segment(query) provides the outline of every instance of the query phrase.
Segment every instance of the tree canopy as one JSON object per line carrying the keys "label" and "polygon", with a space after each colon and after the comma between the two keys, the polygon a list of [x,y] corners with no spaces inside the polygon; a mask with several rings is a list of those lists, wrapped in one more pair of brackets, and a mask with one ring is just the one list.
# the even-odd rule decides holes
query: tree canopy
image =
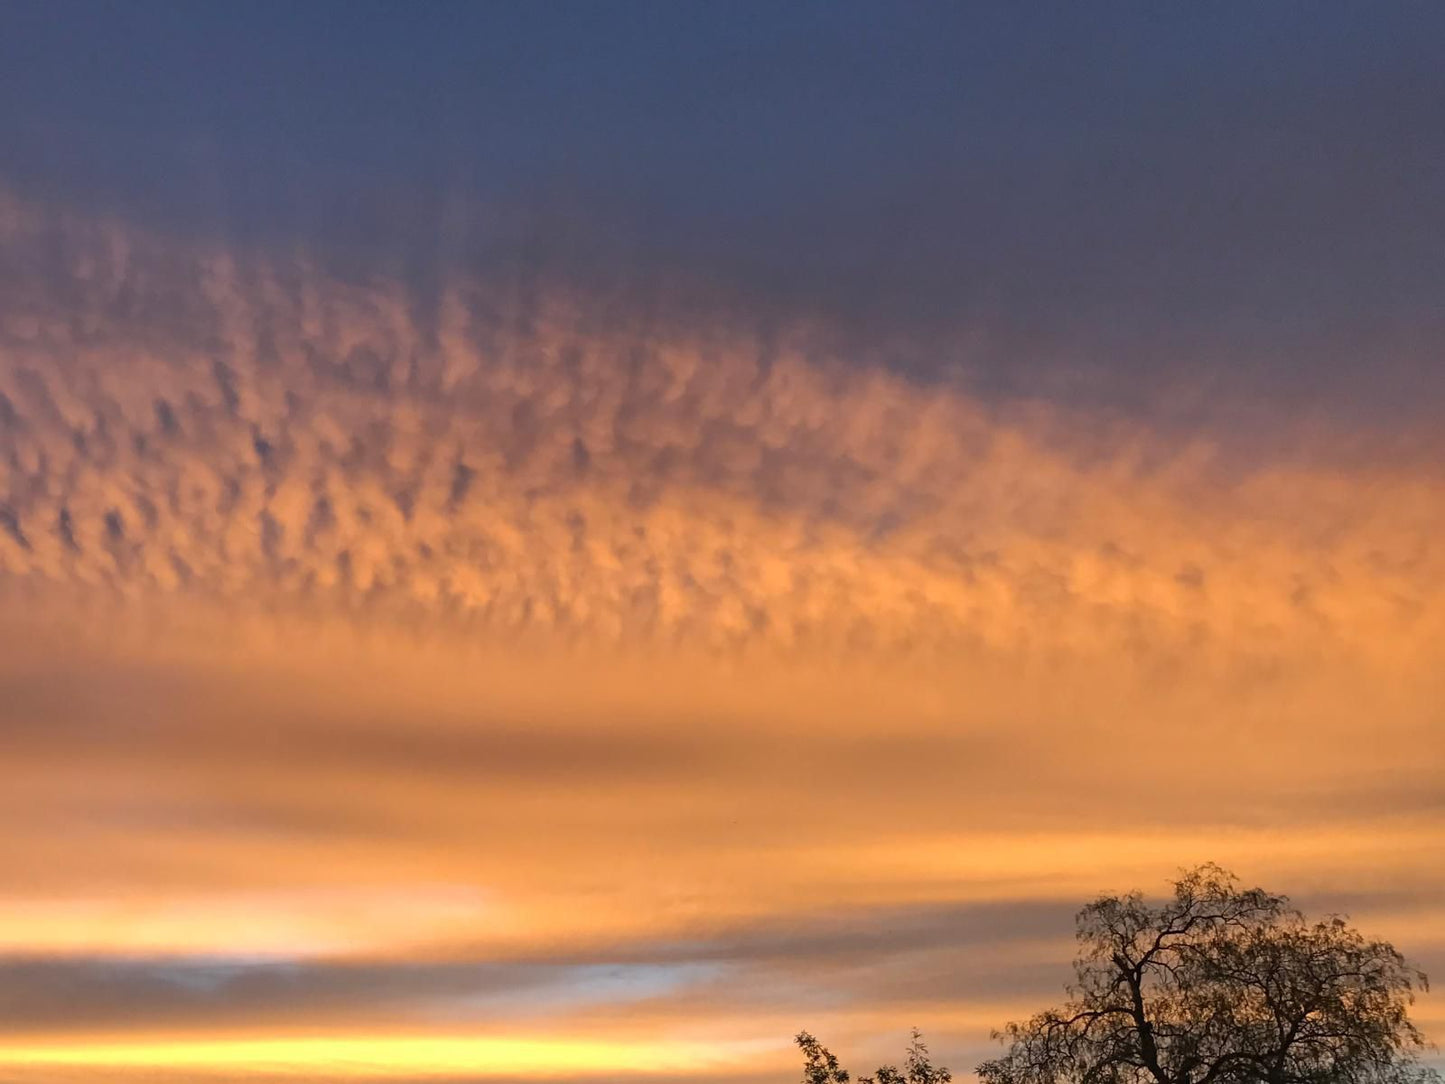
{"label": "tree canopy", "polygon": [[[1417,990],[1428,989],[1427,979],[1387,942],[1366,937],[1337,916],[1310,922],[1283,897],[1258,888],[1240,889],[1234,876],[1212,864],[1183,873],[1164,902],[1153,905],[1140,893],[1101,897],[1079,911],[1075,925],[1079,950],[1065,1004],[994,1033],[1006,1046],[1004,1054],[977,1067],[981,1084],[1438,1084],[1441,1077],[1418,1060],[1427,1043],[1408,1015]],[[947,1084],[949,1070],[932,1066],[916,1028],[903,1071],[886,1065],[857,1084]],[[795,1038],[805,1057],[803,1084],[847,1084],[849,1076],[832,1053],[806,1031]]]}
{"label": "tree canopy", "polygon": [[1407,1014],[1417,989],[1428,989],[1425,975],[1409,965],[1390,943],[1365,937],[1338,916],[1310,922],[1283,897],[1257,888],[1241,890],[1230,873],[1205,865],[1180,877],[1170,899],[1154,907],[1140,893],[1101,897],[1077,914],[1078,956],[1066,1003],[999,1032],[1007,1048],[1004,1055],[977,1067],[982,1084],[1400,1084],[1439,1077],[1418,1062],[1425,1041]]}

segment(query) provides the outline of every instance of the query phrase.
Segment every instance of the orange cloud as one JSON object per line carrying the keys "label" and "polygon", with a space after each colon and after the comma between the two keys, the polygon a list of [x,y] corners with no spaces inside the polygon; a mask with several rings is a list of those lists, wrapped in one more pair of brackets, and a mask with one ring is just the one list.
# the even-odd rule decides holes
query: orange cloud
{"label": "orange cloud", "polygon": [[[972,1056],[992,1024],[1051,997],[1065,976],[1070,907],[1097,890],[1158,884],[1179,865],[1211,858],[1324,907],[1343,903],[1429,964],[1445,944],[1438,865],[1445,659],[1445,485],[1437,466],[1396,455],[1339,456],[1318,433],[1284,456],[1244,458],[1225,433],[1183,441],[1135,422],[1059,407],[999,405],[823,355],[803,332],[767,343],[743,329],[658,327],[555,292],[528,299],[458,279],[428,308],[394,282],[346,283],[309,266],[187,244],[10,202],[0,204],[0,851],[0,1007],[14,1003],[0,1065],[45,1070],[317,1071],[457,1074],[480,1059],[503,1077],[658,1071],[722,1079],[785,1063],[790,1030],[827,1024],[868,1050],[913,1021],[937,1027],[941,1055]],[[500,1011],[497,992],[513,992],[512,1037],[469,1032]]]}

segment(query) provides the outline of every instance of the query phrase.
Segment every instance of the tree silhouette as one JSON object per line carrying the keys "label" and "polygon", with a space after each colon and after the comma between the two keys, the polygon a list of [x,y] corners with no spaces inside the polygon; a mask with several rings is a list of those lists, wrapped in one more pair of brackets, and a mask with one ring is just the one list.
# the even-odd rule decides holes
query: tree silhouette
{"label": "tree silhouette", "polygon": [[1233,875],[1208,864],[1182,875],[1170,900],[1155,908],[1138,893],[1103,897],[1085,907],[1077,917],[1078,954],[1066,1004],[995,1033],[1008,1046],[1003,1056],[978,1066],[981,1084],[1391,1084],[1440,1079],[1417,1059],[1426,1044],[1407,1014],[1416,989],[1428,989],[1426,975],[1410,967],[1390,943],[1366,938],[1338,917],[1310,923],[1282,897],[1257,889],[1240,890]]}
{"label": "tree silhouette", "polygon": [[[858,1078],[857,1084],[948,1084],[953,1079],[948,1068],[932,1066],[920,1031],[916,1028],[912,1032],[903,1072],[890,1065],[881,1066],[872,1076]],[[794,1039],[804,1055],[803,1084],[848,1084],[850,1077],[848,1072],[840,1067],[838,1060],[833,1054],[808,1032],[802,1031]]]}

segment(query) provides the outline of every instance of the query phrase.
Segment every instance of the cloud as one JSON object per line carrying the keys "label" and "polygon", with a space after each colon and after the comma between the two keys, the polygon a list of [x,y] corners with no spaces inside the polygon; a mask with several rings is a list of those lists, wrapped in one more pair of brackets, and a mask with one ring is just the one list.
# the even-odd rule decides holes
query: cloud
{"label": "cloud", "polygon": [[[1098,890],[1158,885],[1180,864],[1213,858],[1310,901],[1346,899],[1428,962],[1440,951],[1439,850],[1445,495],[1438,463],[1345,428],[1282,428],[1269,455],[1220,431],[1181,432],[1067,405],[984,400],[856,361],[817,327],[769,333],[716,321],[682,325],[559,288],[513,289],[459,277],[425,300],[388,278],[352,282],[307,263],[174,239],[0,199],[0,744],[0,987],[15,1004],[4,1050],[213,1038],[230,1027],[269,1041],[284,1019],[331,1037],[315,1058],[345,1057],[359,1026],[493,1010],[551,1042],[608,1030],[687,1063],[707,1045],[727,1056],[696,1074],[746,1077],[761,1043],[782,1066],[787,1033],[814,1020],[869,1047],[916,1019],[956,1055],[1063,979],[1070,909]],[[390,1071],[400,1080],[421,1054],[399,1034]],[[193,1048],[197,1070],[234,1048]],[[620,1073],[641,1048],[610,1050]]]}
{"label": "cloud", "polygon": [[429,317],[394,282],[346,283],[307,268],[136,235],[117,225],[50,218],[12,202],[5,218],[5,348],[0,387],[5,474],[0,512],[0,567],[10,588],[60,585],[124,599],[174,596],[345,613],[357,609],[494,636],[830,651],[1106,650],[1157,655],[1263,650],[1277,642],[1395,658],[1440,640],[1440,556],[1430,544],[1445,519],[1445,490],[1436,472],[1390,465],[1227,464],[1227,452],[1198,439],[1185,445],[1109,418],[999,408],[821,356],[802,334],[768,343],[723,327],[681,333],[599,313],[575,297],[499,295],[463,281],[450,284]]}
{"label": "cloud", "polygon": [[[793,1010],[867,1006],[880,991],[893,1000],[917,999],[930,1004],[1050,997],[1060,977],[1056,954],[1065,950],[1073,905],[1022,898],[1001,902],[934,904],[815,913],[733,925],[690,940],[655,941],[638,932],[637,938],[551,952],[536,947],[510,959],[469,955],[462,944],[407,957],[346,956],[293,959],[68,954],[0,957],[0,1005],[5,1006],[3,1031],[22,1036],[39,1029],[89,1033],[166,1028],[199,1031],[282,1025],[300,1015],[319,1027],[353,1028],[365,1022],[401,1028],[458,1024],[490,1028],[546,1013],[571,1020],[581,1030],[603,1025],[627,1031],[666,1017],[683,1022],[705,1001],[717,1016],[780,1015]],[[649,1002],[643,1021],[628,1020],[630,1008]]]}
{"label": "cloud", "polygon": [[473,1026],[525,1021],[541,1012],[565,1013],[604,1003],[619,1007],[707,979],[718,965],[516,962],[479,960],[415,961],[260,961],[238,958],[16,957],[0,961],[0,987],[6,1012],[3,1031],[22,1036],[37,1030],[86,1033],[173,1028],[188,1031],[286,1025],[300,1015],[316,1026],[354,1028],[362,1022],[405,1029],[458,1023]]}

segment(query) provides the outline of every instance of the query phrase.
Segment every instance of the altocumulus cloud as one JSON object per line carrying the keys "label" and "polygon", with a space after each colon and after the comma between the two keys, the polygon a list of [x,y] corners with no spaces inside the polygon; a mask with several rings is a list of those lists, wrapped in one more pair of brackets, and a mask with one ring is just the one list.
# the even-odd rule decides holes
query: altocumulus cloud
{"label": "altocumulus cloud", "polygon": [[1391,465],[1309,467],[1297,459],[1227,467],[1215,444],[1056,409],[997,406],[826,356],[802,332],[762,339],[740,328],[663,328],[578,298],[454,281],[423,306],[398,281],[346,282],[292,262],[150,237],[116,224],[40,210],[13,200],[3,204],[0,321],[0,573],[9,589],[75,586],[108,598],[178,596],[350,612],[358,608],[505,636],[824,650],[1097,649],[1161,653],[1251,649],[1285,638],[1353,652],[1398,652],[1442,640],[1442,555],[1430,542],[1445,525],[1445,489],[1432,471]]}

